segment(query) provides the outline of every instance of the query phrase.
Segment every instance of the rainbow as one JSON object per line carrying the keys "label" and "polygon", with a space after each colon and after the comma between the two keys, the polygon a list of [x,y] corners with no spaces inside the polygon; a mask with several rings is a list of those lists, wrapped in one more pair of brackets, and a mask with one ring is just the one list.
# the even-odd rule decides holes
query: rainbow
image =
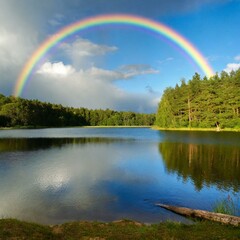
{"label": "rainbow", "polygon": [[87,18],[73,23],[63,28],[55,34],[51,36],[42,43],[34,52],[26,63],[21,72],[17,80],[15,85],[13,94],[16,96],[20,96],[23,91],[25,86],[29,80],[31,75],[36,67],[36,66],[52,48],[67,37],[72,35],[77,32],[90,28],[102,25],[111,25],[116,24],[129,25],[138,27],[149,30],[158,34],[160,34],[169,39],[177,45],[189,55],[205,74],[208,77],[212,76],[214,73],[211,67],[204,58],[202,54],[186,39],[178,33],[172,29],[161,23],[142,17],[133,15],[117,14],[111,14],[107,15],[101,15]]}

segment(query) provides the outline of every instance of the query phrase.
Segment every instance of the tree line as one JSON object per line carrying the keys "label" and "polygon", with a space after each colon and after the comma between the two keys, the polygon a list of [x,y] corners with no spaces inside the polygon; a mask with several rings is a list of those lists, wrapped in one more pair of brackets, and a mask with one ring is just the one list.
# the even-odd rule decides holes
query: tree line
{"label": "tree line", "polygon": [[240,70],[230,72],[229,74],[223,71],[221,74],[217,74],[208,79],[205,77],[201,79],[200,75],[196,73],[187,83],[183,79],[180,85],[177,84],[174,88],[168,87],[164,92],[158,107],[158,110],[156,116],[156,125],[165,128],[176,128],[185,127],[210,128],[219,125],[223,128],[240,128]]}
{"label": "tree line", "polygon": [[129,112],[120,111],[116,111],[108,109],[105,110],[99,109],[94,110],[85,108],[81,108],[65,107],[59,104],[55,104],[43,102],[36,100],[29,100],[17,97],[9,96],[8,97],[0,94],[0,127],[53,127],[76,126],[134,126],[149,126],[154,124],[155,118],[155,114],[149,114]]}

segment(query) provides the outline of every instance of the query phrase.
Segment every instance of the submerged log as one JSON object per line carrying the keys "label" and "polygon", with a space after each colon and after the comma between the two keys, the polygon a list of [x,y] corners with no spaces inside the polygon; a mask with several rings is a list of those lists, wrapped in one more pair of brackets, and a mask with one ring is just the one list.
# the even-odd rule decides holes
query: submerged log
{"label": "submerged log", "polygon": [[194,217],[198,218],[205,219],[222,223],[236,226],[240,226],[240,217],[224,214],[211,212],[202,210],[198,210],[189,208],[179,207],[168,205],[157,203],[155,205],[166,209],[181,215],[189,217]]}

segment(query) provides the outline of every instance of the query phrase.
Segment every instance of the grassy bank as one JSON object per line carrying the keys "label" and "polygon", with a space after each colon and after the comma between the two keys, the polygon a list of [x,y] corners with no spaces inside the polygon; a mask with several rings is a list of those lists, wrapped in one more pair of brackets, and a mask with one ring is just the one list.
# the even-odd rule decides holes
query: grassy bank
{"label": "grassy bank", "polygon": [[[187,128],[189,127],[181,128],[163,128],[156,126],[152,126],[152,129],[157,130],[175,131],[209,131],[216,132],[216,128]],[[240,129],[238,128],[223,128],[225,129],[220,129],[219,133],[220,132],[240,132]]]}
{"label": "grassy bank", "polygon": [[131,221],[125,220],[110,223],[90,222],[73,222],[60,225],[50,226],[42,225],[20,221],[13,219],[2,219],[0,222],[0,239],[56,239],[99,239],[115,239],[113,240],[122,239],[120,240],[135,239],[181,239],[195,240],[202,239],[240,239],[240,228],[238,227],[227,226],[207,221],[199,221],[192,225],[187,225],[179,223],[169,222],[165,222],[157,224],[147,225]]}

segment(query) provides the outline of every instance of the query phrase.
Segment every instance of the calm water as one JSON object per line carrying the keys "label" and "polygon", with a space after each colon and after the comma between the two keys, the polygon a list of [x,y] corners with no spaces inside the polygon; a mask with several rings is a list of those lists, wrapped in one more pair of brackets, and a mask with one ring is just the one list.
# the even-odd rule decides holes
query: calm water
{"label": "calm water", "polygon": [[213,205],[216,200],[227,198],[229,194],[234,201],[240,203],[240,133],[206,132],[178,132],[156,131],[146,128],[63,128],[59,129],[17,130],[0,130],[0,217],[11,217],[48,224],[53,224],[76,220],[87,220],[110,221],[125,218],[151,223],[162,221],[168,219],[182,221],[186,221],[184,218],[155,206],[157,202],[200,209],[211,210]]}

